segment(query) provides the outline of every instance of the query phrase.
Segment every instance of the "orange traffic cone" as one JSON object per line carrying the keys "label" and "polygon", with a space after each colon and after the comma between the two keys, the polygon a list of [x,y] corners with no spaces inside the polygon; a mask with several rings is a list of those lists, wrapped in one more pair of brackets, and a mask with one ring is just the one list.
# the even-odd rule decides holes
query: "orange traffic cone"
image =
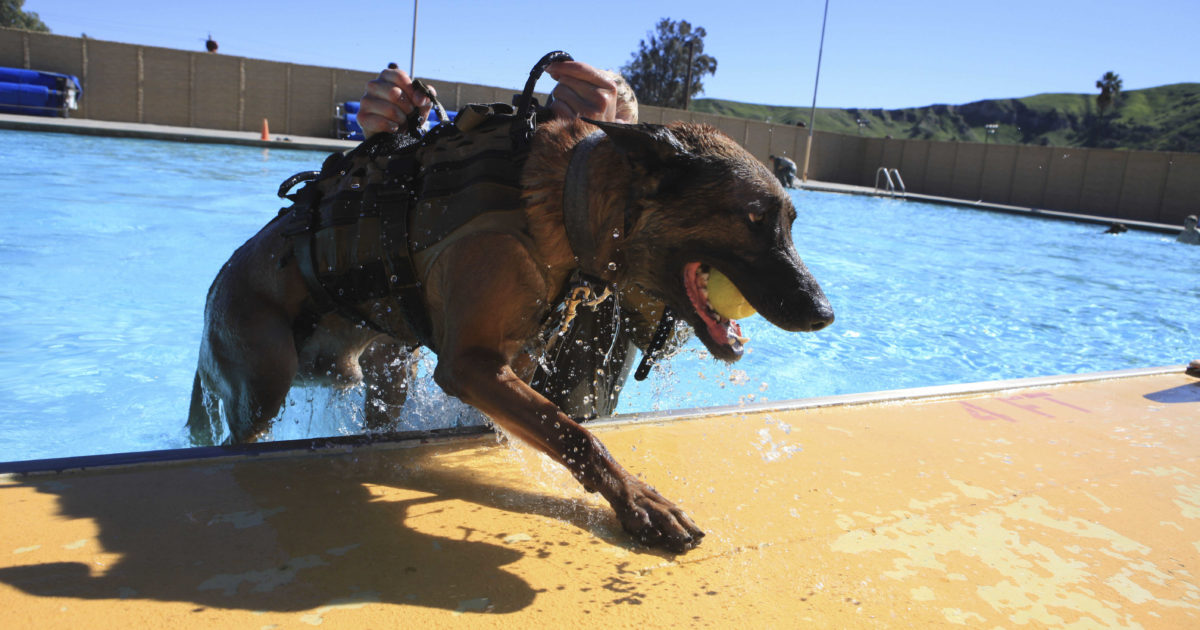
{"label": "orange traffic cone", "polygon": [[267,118],[264,118],[262,123],[261,136],[261,140],[266,141],[270,141],[268,122]]}

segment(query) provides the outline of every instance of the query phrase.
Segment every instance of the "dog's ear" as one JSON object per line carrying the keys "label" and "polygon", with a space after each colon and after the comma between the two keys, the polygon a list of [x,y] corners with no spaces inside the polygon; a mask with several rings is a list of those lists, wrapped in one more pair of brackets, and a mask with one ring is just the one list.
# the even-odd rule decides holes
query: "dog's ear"
{"label": "dog's ear", "polygon": [[668,128],[662,125],[646,123],[631,124],[603,122],[584,118],[583,120],[598,127],[614,142],[617,147],[631,157],[635,163],[639,162],[645,165],[665,163],[688,155],[688,150]]}
{"label": "dog's ear", "polygon": [[682,166],[691,162],[692,154],[667,126],[647,123],[634,124],[601,122],[584,118],[585,121],[600,128],[605,134],[628,159],[635,175],[634,193],[638,198],[671,193],[680,186],[687,169]]}

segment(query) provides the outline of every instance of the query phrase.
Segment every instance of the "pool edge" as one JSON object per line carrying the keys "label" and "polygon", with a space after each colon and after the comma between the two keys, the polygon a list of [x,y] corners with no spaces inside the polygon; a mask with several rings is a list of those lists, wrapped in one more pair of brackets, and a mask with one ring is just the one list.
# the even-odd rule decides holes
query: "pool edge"
{"label": "pool edge", "polygon": [[[436,443],[477,440],[494,433],[490,427],[479,426],[395,433],[311,438],[239,445],[183,448],[0,462],[0,481],[37,475],[60,474],[90,470],[176,464],[230,458],[238,459],[298,456],[302,454],[331,455],[362,449],[401,449]],[[988,394],[1018,389],[1059,386],[1079,383],[1184,373],[1185,364],[1065,375],[1031,377],[922,387],[775,401],[616,415],[587,423],[591,429],[615,428],[635,424],[658,424],[677,423],[715,416],[797,411],[811,409],[925,401],[952,397]]]}

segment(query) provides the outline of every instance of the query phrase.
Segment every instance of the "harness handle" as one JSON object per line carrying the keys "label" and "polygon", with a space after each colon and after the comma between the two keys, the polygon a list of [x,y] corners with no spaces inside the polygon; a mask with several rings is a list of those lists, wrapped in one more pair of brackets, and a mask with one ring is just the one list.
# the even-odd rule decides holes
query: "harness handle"
{"label": "harness handle", "polygon": [[524,88],[517,102],[516,123],[511,128],[511,137],[514,148],[524,149],[531,140],[536,123],[535,118],[537,113],[533,111],[533,93],[536,83],[550,64],[565,61],[573,61],[573,56],[563,51],[553,51],[545,55],[533,66]]}
{"label": "harness handle", "polygon": [[[447,112],[431,90],[422,79],[413,79],[412,84],[414,90],[418,91],[430,100],[433,108],[439,116],[439,123],[448,122]],[[419,136],[418,130],[425,124],[426,117],[418,113],[417,115],[409,118],[410,127],[409,130],[412,135]]]}
{"label": "harness handle", "polygon": [[553,51],[543,56],[532,68],[519,100],[517,113],[518,119],[526,119],[530,116],[533,100],[532,96],[536,84],[548,66],[554,63],[566,61],[573,61],[573,56],[563,51]]}

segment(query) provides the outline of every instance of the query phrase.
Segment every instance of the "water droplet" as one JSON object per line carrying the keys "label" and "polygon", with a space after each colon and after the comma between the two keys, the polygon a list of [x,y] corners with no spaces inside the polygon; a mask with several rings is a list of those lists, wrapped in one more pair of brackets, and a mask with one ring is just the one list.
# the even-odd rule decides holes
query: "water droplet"
{"label": "water droplet", "polygon": [[620,237],[620,230],[618,229],[614,229],[612,235],[613,238],[616,239]]}
{"label": "water droplet", "polygon": [[610,261],[607,266],[609,270],[613,271],[617,270],[618,267],[616,263]]}

